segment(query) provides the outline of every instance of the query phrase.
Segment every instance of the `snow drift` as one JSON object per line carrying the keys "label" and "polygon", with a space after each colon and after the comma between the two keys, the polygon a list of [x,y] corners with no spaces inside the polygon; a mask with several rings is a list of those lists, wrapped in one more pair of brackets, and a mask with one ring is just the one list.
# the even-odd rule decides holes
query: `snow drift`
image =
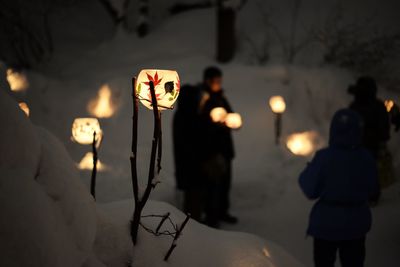
{"label": "snow drift", "polygon": [[[162,260],[171,243],[170,239],[154,236],[142,230],[139,234],[139,245],[133,249],[130,239],[128,225],[133,208],[131,200],[106,204],[98,207],[80,179],[75,166],[62,144],[49,132],[32,124],[14,100],[2,89],[0,93],[0,124],[2,128],[0,135],[0,266],[18,266],[59,267],[84,266],[89,267],[102,266],[123,267],[132,262],[132,266],[238,266],[267,266],[272,267],[301,266],[279,247],[252,235],[214,230],[190,220],[169,262],[165,264]],[[183,221],[184,215],[170,205],[160,202],[150,202],[145,211],[146,214],[163,214],[169,211],[176,222]],[[146,220],[144,223],[154,226],[158,221]]]}

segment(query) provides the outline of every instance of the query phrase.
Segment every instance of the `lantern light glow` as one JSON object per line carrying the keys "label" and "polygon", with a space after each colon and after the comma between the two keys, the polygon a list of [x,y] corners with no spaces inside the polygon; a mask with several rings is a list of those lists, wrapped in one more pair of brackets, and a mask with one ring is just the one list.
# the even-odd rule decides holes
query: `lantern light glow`
{"label": "lantern light glow", "polygon": [[115,105],[113,105],[112,100],[112,92],[110,88],[107,84],[105,84],[99,89],[98,93],[97,98],[90,101],[87,107],[88,110],[90,114],[98,118],[108,118],[112,116],[115,112]]}
{"label": "lantern light glow", "polygon": [[274,113],[279,114],[284,113],[286,109],[286,104],[284,98],[281,96],[272,96],[269,101],[269,104],[271,108]]}
{"label": "lantern light glow", "polygon": [[72,139],[78,143],[81,144],[85,145],[92,144],[93,142],[93,137],[95,131],[96,133],[96,141],[97,147],[100,143],[102,138],[102,130],[101,130],[99,121],[95,118],[76,118],[73,123],[72,128]]}
{"label": "lantern light glow", "polygon": [[[93,153],[91,152],[87,152],[81,160],[78,165],[78,168],[81,170],[92,170],[94,166],[93,161]],[[96,165],[97,167],[97,171],[103,171],[107,168],[106,167],[100,160],[98,160]]]}
{"label": "lantern light glow", "polygon": [[20,102],[19,105],[20,109],[24,111],[24,112],[29,118],[30,112],[30,110],[27,104],[28,103],[22,102]]}
{"label": "lantern light glow", "polygon": [[308,156],[312,154],[317,148],[318,134],[314,131],[307,131],[309,132],[296,133],[289,136],[286,143],[288,149],[294,154],[300,156]]}
{"label": "lantern light glow", "polygon": [[391,112],[391,111],[394,106],[395,105],[393,100],[386,100],[384,103],[387,110],[387,112]]}
{"label": "lantern light glow", "polygon": [[143,105],[148,108],[152,110],[152,102],[150,90],[150,82],[154,83],[154,87],[157,100],[158,108],[160,110],[172,109],[175,102],[179,95],[180,89],[180,80],[177,72],[172,70],[168,70],[144,69],[139,74],[136,80],[136,95]]}
{"label": "lantern light glow", "polygon": [[242,119],[240,115],[241,114],[235,113],[228,113],[225,120],[225,125],[228,127],[232,129],[239,129],[242,125]]}
{"label": "lantern light glow", "polygon": [[213,109],[212,109],[210,113],[210,116],[213,122],[218,123],[223,123],[225,120],[228,114],[226,110],[222,107],[217,107]]}
{"label": "lantern light glow", "polygon": [[12,91],[17,92],[21,92],[25,90],[29,87],[29,83],[25,74],[21,73],[9,68],[8,70],[7,68],[7,80]]}

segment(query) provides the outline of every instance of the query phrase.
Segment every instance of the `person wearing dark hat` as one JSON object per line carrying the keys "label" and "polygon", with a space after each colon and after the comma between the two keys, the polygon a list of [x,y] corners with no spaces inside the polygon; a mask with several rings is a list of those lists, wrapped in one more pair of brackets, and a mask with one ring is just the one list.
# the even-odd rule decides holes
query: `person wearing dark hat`
{"label": "person wearing dark hat", "polygon": [[369,76],[363,76],[357,79],[356,84],[349,87],[348,92],[354,96],[354,101],[350,104],[350,108],[360,114],[364,123],[364,131],[363,144],[374,156],[377,160],[381,148],[385,146],[390,137],[390,121],[389,116],[383,101],[379,100],[377,97],[377,86],[375,80]]}
{"label": "person wearing dark hat", "polygon": [[[375,159],[379,169],[379,179],[381,187],[386,184],[390,184],[385,180],[392,180],[391,161],[391,156],[386,146],[387,143],[390,138],[390,120],[389,115],[383,101],[377,98],[377,85],[375,79],[369,76],[360,76],[355,85],[351,85],[348,89],[348,92],[354,96],[354,100],[350,105],[350,109],[356,111],[361,117],[363,121],[363,136],[362,145],[371,152]],[[379,193],[371,199],[372,203],[378,203],[380,196],[380,189]]]}

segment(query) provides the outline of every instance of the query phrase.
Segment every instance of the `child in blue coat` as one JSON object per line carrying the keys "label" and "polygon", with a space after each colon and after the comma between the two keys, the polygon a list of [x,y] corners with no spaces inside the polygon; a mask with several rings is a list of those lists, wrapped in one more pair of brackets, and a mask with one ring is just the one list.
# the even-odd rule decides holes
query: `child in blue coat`
{"label": "child in blue coat", "polygon": [[311,212],[307,233],[314,238],[314,257],[315,267],[334,267],[337,252],[343,267],[364,267],[365,253],[365,237],[371,227],[372,218],[369,206],[369,199],[379,192],[376,162],[372,155],[361,146],[362,140],[362,120],[358,114],[348,109],[337,111],[331,122],[329,146],[317,152],[314,158],[300,175],[299,182],[303,191],[308,198],[317,201]]}

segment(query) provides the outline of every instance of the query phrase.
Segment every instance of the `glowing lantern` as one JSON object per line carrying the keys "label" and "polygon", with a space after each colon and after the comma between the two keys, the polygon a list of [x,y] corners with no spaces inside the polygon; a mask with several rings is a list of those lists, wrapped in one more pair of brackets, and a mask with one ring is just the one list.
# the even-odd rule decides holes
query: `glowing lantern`
{"label": "glowing lantern", "polygon": [[316,149],[317,147],[318,135],[317,133],[313,131],[308,131],[310,132],[296,133],[291,135],[287,138],[287,142],[286,143],[287,147],[293,154],[301,156],[308,156],[312,154]]}
{"label": "glowing lantern", "polygon": [[177,72],[172,70],[159,70],[145,69],[140,72],[137,78],[135,88],[136,86],[136,95],[143,105],[150,109],[152,109],[151,95],[150,90],[150,82],[153,82],[159,110],[172,109],[175,102],[178,97],[180,90],[180,80]]}
{"label": "glowing lantern", "polygon": [[28,106],[25,102],[20,102],[19,105],[20,109],[24,111],[24,112],[29,118],[30,112],[30,110]]}
{"label": "glowing lantern", "polygon": [[387,112],[391,112],[391,111],[395,104],[393,100],[387,100],[384,102],[387,110]]}
{"label": "glowing lantern", "polygon": [[72,139],[78,143],[81,144],[85,145],[92,144],[93,142],[93,137],[95,131],[96,133],[96,144],[99,145],[102,138],[102,130],[101,130],[99,121],[95,118],[76,118],[73,123],[72,128]]}
{"label": "glowing lantern", "polygon": [[212,109],[210,113],[210,116],[213,122],[218,123],[223,123],[225,120],[227,116],[227,111],[222,107],[217,107],[213,109]]}
{"label": "glowing lantern", "polygon": [[[93,153],[91,152],[87,152],[81,160],[78,165],[78,168],[81,170],[93,170],[94,166],[93,161]],[[99,159],[96,164],[98,172],[99,171],[103,171],[107,168],[106,167]]]}
{"label": "glowing lantern", "polygon": [[286,108],[286,104],[283,97],[281,96],[272,96],[269,101],[269,105],[270,105],[272,111],[277,114],[283,114]]}
{"label": "glowing lantern", "polygon": [[110,87],[106,84],[99,89],[97,98],[90,101],[87,108],[90,114],[98,118],[108,118],[112,116],[115,112],[115,108],[112,102],[112,93]]}
{"label": "glowing lantern", "polygon": [[19,92],[26,90],[29,86],[29,84],[25,74],[18,72],[12,69],[7,69],[7,80],[12,91]]}
{"label": "glowing lantern", "polygon": [[233,129],[239,129],[242,125],[242,119],[240,115],[241,114],[235,113],[229,113],[226,117],[225,121],[225,125],[230,128]]}
{"label": "glowing lantern", "polygon": [[276,115],[275,118],[275,137],[277,146],[280,142],[281,131],[282,125],[282,115],[286,109],[286,104],[283,97],[281,96],[272,96],[269,101],[269,104],[273,113]]}

